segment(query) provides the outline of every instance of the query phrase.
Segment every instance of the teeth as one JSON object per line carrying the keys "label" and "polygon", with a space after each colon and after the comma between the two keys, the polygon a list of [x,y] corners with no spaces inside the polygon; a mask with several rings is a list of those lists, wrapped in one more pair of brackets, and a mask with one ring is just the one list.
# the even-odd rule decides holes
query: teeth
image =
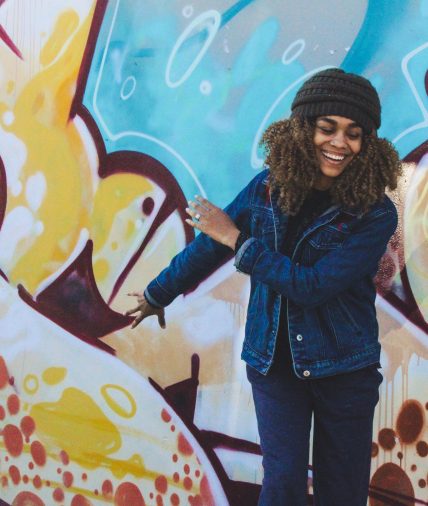
{"label": "teeth", "polygon": [[335,161],[340,161],[344,160],[345,156],[346,155],[338,155],[330,153],[323,151],[323,154],[325,157]]}

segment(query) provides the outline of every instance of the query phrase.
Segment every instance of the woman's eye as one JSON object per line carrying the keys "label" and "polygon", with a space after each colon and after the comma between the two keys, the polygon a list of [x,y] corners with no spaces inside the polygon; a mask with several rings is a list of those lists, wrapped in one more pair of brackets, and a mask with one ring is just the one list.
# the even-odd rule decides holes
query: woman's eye
{"label": "woman's eye", "polygon": [[324,133],[329,135],[333,133],[335,131],[330,128],[325,127],[318,125],[318,128]]}
{"label": "woman's eye", "polygon": [[349,139],[353,140],[357,140],[361,138],[361,133],[357,132],[359,133],[348,133],[348,135]]}

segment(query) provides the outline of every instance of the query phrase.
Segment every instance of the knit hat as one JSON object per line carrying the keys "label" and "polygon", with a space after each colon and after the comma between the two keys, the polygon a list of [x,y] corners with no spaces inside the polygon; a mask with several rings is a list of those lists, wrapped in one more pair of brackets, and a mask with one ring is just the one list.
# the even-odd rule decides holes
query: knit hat
{"label": "knit hat", "polygon": [[298,91],[291,107],[292,112],[291,116],[298,116],[308,118],[331,115],[342,116],[353,120],[361,126],[365,132],[369,133],[375,129],[379,129],[381,122],[381,108],[378,94],[376,90],[368,80],[361,76],[352,73],[348,73],[338,68],[331,68],[316,73],[305,82]]}

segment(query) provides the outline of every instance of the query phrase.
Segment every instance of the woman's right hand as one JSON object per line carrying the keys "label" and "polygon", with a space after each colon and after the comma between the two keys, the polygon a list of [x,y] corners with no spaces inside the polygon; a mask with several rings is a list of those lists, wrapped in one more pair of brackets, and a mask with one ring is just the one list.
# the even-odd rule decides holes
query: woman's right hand
{"label": "woman's right hand", "polygon": [[127,316],[133,315],[138,312],[131,326],[132,329],[136,327],[142,320],[150,316],[155,315],[157,316],[160,327],[164,329],[166,327],[165,316],[165,312],[164,308],[160,308],[153,306],[147,302],[143,292],[133,292],[128,294],[129,296],[133,296],[137,297],[138,306],[123,313]]}

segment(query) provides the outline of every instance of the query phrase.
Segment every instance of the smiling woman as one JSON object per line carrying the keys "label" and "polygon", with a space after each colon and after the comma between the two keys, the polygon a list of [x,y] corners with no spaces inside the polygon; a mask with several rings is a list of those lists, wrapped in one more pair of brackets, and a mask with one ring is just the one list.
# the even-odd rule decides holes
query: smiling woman
{"label": "smiling woman", "polygon": [[[373,418],[380,383],[378,329],[374,304],[376,293],[373,281],[379,262],[397,225],[397,211],[385,192],[385,188],[395,189],[401,169],[397,153],[388,141],[377,138],[376,131],[380,124],[380,102],[376,91],[366,78],[334,68],[314,74],[299,90],[292,105],[292,118],[279,121],[269,127],[262,138],[267,153],[266,168],[250,182],[224,211],[200,196],[188,203],[189,225],[203,232],[174,259],[137,297],[138,305],[126,314],[136,314],[133,328],[148,316],[157,315],[160,324],[165,325],[164,308],[180,294],[189,290],[234,252],[236,269],[251,278],[251,289],[242,355],[247,364],[247,375],[252,387],[263,456],[264,477],[259,506],[307,506],[307,472],[312,416],[314,420],[313,463],[314,496],[316,504],[334,506],[365,506],[368,492]],[[350,440],[353,444],[351,459],[347,450]]]}

